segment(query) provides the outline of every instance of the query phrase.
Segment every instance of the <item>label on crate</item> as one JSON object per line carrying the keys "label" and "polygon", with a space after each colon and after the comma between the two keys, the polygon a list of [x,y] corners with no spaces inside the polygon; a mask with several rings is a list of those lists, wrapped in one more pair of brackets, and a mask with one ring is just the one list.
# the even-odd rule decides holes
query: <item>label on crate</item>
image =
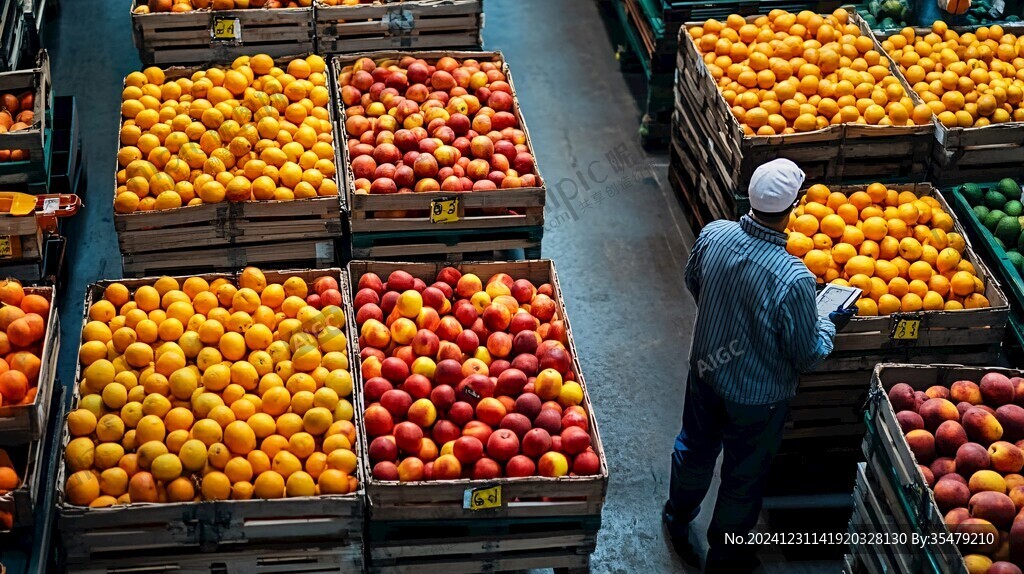
{"label": "label on crate", "polygon": [[211,29],[211,35],[213,40],[225,42],[231,42],[240,43],[242,40],[242,27],[238,18],[233,18],[218,16],[213,16],[213,21]]}
{"label": "label on crate", "polygon": [[13,253],[10,236],[0,236],[0,258],[11,258],[13,255]]}
{"label": "label on crate", "polygon": [[477,510],[481,510],[493,508],[498,508],[502,506],[502,488],[500,484],[496,486],[472,489],[466,489],[464,495],[464,509]]}
{"label": "label on crate", "polygon": [[896,321],[890,335],[890,339],[902,341],[914,341],[918,340],[920,332],[921,320],[919,316],[901,316]]}
{"label": "label on crate", "polygon": [[458,195],[439,197],[430,201],[430,219],[432,223],[446,223],[459,221],[459,206],[460,200]]}

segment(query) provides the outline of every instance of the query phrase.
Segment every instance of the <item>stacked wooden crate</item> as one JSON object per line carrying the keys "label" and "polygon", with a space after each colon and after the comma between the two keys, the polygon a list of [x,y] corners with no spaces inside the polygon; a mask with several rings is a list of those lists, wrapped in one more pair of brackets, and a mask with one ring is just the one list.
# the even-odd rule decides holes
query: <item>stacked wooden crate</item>
{"label": "stacked wooden crate", "polygon": [[[747,189],[752,172],[761,164],[777,158],[786,158],[798,163],[806,175],[805,183],[856,183],[870,181],[923,181],[927,174],[933,142],[934,126],[892,126],[837,124],[811,132],[766,136],[746,135],[721,94],[688,30],[692,26],[700,26],[701,22],[689,22],[680,29],[675,92],[675,112],[669,175],[670,182],[687,209],[691,224],[699,228],[716,219],[735,219],[748,210]],[[863,21],[853,13],[850,20],[859,25],[863,35],[872,34]]]}
{"label": "stacked wooden crate", "polygon": [[317,47],[320,53],[327,54],[395,49],[478,49],[482,46],[483,0],[405,0],[401,2],[378,2],[352,5],[330,5],[321,0],[317,0],[314,9]]}
{"label": "stacked wooden crate", "polygon": [[[369,477],[366,488],[368,516],[367,542],[369,571],[383,573],[418,571],[464,573],[551,568],[581,574],[589,571],[591,553],[595,550],[608,483],[607,462],[577,352],[554,265],[550,260],[530,260],[517,262],[467,263],[456,266],[462,272],[484,278],[500,273],[530,280],[534,285],[551,284],[558,315],[565,321],[573,372],[584,389],[582,407],[586,410],[591,444],[600,459],[600,473],[593,476],[562,476],[557,478],[534,476],[480,480],[469,479],[408,482],[375,480],[367,457],[362,458],[364,475]],[[367,272],[386,277],[400,269],[425,282],[433,282],[445,264],[354,261],[349,264],[350,284],[355,287]],[[495,506],[477,510],[469,501],[474,494],[483,491],[493,494],[497,490]],[[365,384],[358,370],[353,370],[358,388]],[[348,322],[356,326],[355,309]],[[361,394],[358,412],[366,408]],[[365,441],[360,450],[369,452]],[[363,440],[368,441],[364,427]]]}

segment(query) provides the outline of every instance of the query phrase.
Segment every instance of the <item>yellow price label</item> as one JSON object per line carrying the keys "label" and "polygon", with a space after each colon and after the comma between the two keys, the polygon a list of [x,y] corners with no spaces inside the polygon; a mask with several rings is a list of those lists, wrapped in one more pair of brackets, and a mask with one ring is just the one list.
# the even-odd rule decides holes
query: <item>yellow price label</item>
{"label": "yellow price label", "polygon": [[241,25],[239,19],[235,18],[224,18],[215,16],[213,22],[212,33],[213,39],[217,40],[232,41],[241,41]]}
{"label": "yellow price label", "polygon": [[490,487],[473,489],[466,489],[464,497],[464,508],[476,511],[485,509],[498,508],[502,506],[502,487],[499,485]]}
{"label": "yellow price label", "polygon": [[8,236],[2,236],[0,239],[0,257],[7,258],[11,258],[13,254],[10,237]]}
{"label": "yellow price label", "polygon": [[430,219],[432,223],[446,223],[459,221],[459,206],[460,200],[458,196],[449,196],[447,197],[442,197],[431,200],[430,205]]}
{"label": "yellow price label", "polygon": [[921,319],[899,319],[890,337],[894,340],[899,340],[910,341],[919,339],[919,337]]}

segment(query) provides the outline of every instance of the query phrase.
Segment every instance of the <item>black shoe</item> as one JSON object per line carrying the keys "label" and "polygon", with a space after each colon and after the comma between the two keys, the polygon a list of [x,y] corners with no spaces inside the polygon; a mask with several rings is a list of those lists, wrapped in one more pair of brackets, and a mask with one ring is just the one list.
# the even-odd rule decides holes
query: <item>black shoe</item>
{"label": "black shoe", "polygon": [[667,501],[662,513],[662,520],[668,540],[672,545],[674,551],[684,563],[696,569],[700,569],[701,558],[697,546],[691,541],[690,534],[689,524],[682,526],[675,524],[675,519],[670,512]]}

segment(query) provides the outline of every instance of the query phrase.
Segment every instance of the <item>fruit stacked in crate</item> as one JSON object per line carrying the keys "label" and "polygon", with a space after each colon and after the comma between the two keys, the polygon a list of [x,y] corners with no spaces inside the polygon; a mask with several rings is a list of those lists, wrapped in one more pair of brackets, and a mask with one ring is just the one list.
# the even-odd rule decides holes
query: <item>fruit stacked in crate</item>
{"label": "fruit stacked in crate", "polygon": [[0,284],[0,372],[0,483],[0,531],[33,524],[36,505],[43,493],[40,487],[46,466],[39,459],[46,441],[54,379],[59,330],[51,301],[53,290],[48,287],[24,287],[15,280],[2,280]]}
{"label": "fruit stacked in crate", "polygon": [[792,215],[788,228],[787,251],[803,260],[820,282],[856,287],[863,293],[857,303],[860,316],[889,315],[893,313],[983,308],[991,305],[985,294],[985,285],[972,263],[965,258],[966,242],[962,234],[954,229],[955,220],[934,196],[921,196],[910,190],[899,191],[874,182],[863,190],[847,194],[820,184],[811,186]]}
{"label": "fruit stacked in crate", "polygon": [[676,85],[676,115],[673,143],[672,178],[702,225],[713,219],[734,218],[745,213],[746,191],[755,167],[779,156],[793,160],[807,173],[807,183],[860,181],[881,177],[923,180],[932,146],[931,110],[923,104],[916,104],[899,80],[888,58],[881,52],[865,22],[842,7],[829,14],[820,15],[807,10],[793,13],[778,9],[748,19],[733,13],[723,22],[714,19],[687,24],[687,34],[680,34],[680,78]]}
{"label": "fruit stacked in crate", "polygon": [[250,266],[234,280],[227,277],[160,278],[154,281],[107,284],[90,303],[79,356],[81,368],[76,409],[69,414],[67,427],[65,501],[73,505],[99,507],[146,502],[301,497],[355,492],[359,487],[346,323],[337,273],[291,272],[267,273]]}
{"label": "fruit stacked in crate", "polygon": [[960,380],[919,391],[904,383],[895,384],[887,393],[906,441],[932,494],[950,532],[983,535],[973,539],[964,538],[959,548],[969,572],[1019,572],[1024,562],[1024,520],[1018,517],[1024,506],[1024,411],[1024,379],[1017,377],[1010,378],[999,372],[989,372],[977,380]]}
{"label": "fruit stacked in crate", "polygon": [[573,369],[564,320],[557,315],[551,284],[537,285],[501,272],[487,279],[449,267],[440,271],[431,287],[403,271],[393,271],[385,280],[371,272],[361,276],[355,300],[363,358],[364,397],[368,405],[362,416],[370,442],[369,453],[374,479],[382,481],[452,480],[461,478],[490,479],[505,477],[592,475],[601,473],[601,461],[591,443],[583,389]]}
{"label": "fruit stacked in crate", "polygon": [[[500,52],[379,52],[366,55],[340,56],[333,60],[340,90],[341,127],[348,141],[342,152],[349,169],[346,185],[352,212],[353,256],[360,257],[438,255],[474,251],[505,250],[520,247],[538,252],[543,229],[544,186],[508,68]],[[457,221],[438,224],[431,219],[432,201],[449,198],[455,192],[459,205],[452,212]],[[395,245],[406,247],[396,252]]]}
{"label": "fruit stacked in crate", "polygon": [[996,180],[1002,177],[1015,177],[1024,164],[1024,148],[1021,144],[1020,130],[1024,128],[1019,122],[1024,121],[1024,81],[1016,75],[1020,64],[1017,51],[1022,41],[1019,28],[998,26],[950,29],[943,21],[936,21],[930,29],[907,28],[884,39],[880,45],[898,65],[917,103],[927,105],[936,125],[937,145],[934,152],[933,180],[944,184]]}
{"label": "fruit stacked in crate", "polygon": [[[115,224],[127,272],[135,274],[182,268],[181,252],[187,251],[193,269],[218,270],[235,266],[238,259],[253,263],[286,263],[333,258],[333,239],[340,233],[341,220],[326,64],[318,55],[276,61],[266,54],[238,58],[227,67],[196,69],[150,67],[126,76],[121,109],[122,120],[114,212]],[[264,249],[258,254],[232,247],[255,244]],[[305,245],[314,254],[292,255]],[[320,243],[328,244],[328,257],[321,257]]]}
{"label": "fruit stacked in crate", "polygon": [[997,245],[1005,251],[1007,256],[1018,271],[1024,270],[1024,256],[1020,252],[1024,247],[1024,234],[1022,234],[1022,216],[1024,216],[1024,207],[1021,202],[1021,187],[1014,179],[1004,178],[992,186],[967,183],[958,187],[958,191],[967,201],[979,222],[992,233]]}

